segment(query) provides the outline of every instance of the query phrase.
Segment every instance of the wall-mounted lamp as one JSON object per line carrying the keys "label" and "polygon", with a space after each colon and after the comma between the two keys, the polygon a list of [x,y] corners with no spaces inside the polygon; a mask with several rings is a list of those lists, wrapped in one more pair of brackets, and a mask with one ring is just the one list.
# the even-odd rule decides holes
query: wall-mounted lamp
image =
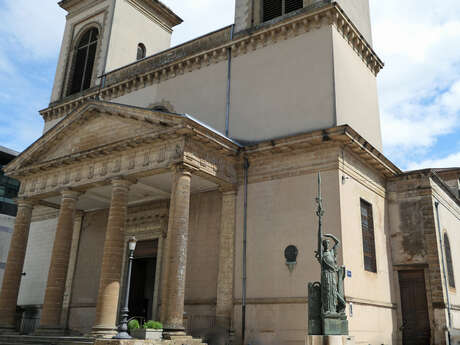
{"label": "wall-mounted lamp", "polygon": [[296,261],[298,255],[298,251],[297,247],[293,245],[290,245],[285,249],[284,253],[286,261],[286,265],[287,265],[290,272],[292,273],[297,262]]}

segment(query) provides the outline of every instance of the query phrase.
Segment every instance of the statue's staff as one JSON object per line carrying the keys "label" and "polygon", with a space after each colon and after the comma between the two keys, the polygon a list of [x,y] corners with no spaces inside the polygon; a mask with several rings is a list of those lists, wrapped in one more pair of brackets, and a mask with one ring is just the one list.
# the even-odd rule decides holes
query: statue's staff
{"label": "statue's staff", "polygon": [[322,218],[324,214],[324,211],[322,203],[321,186],[321,175],[322,174],[318,173],[318,195],[316,199],[316,204],[317,202],[318,206],[316,213],[318,217],[318,248],[316,252],[315,251],[315,256],[318,260],[320,264],[322,264],[323,258],[322,241],[323,237],[322,228]]}

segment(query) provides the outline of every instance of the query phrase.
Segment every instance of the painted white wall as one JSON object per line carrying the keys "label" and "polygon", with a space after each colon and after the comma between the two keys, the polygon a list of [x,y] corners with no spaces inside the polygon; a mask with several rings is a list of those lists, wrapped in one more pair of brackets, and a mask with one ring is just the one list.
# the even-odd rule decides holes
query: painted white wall
{"label": "painted white wall", "polygon": [[18,300],[18,305],[38,305],[43,303],[51,257],[57,223],[57,218],[30,223],[31,224],[23,271],[27,274],[22,277]]}
{"label": "painted white wall", "polygon": [[358,55],[353,50],[348,43],[336,29],[332,26],[332,32],[334,51],[334,70],[335,94],[337,125],[341,125],[348,124],[382,153],[383,148],[382,143],[379,106],[376,77],[369,69]]}
{"label": "painted white wall", "polygon": [[109,47],[105,72],[113,70],[136,61],[137,47],[139,43],[143,43],[146,48],[147,56],[149,56],[169,48],[171,41],[171,31],[162,25],[154,18],[152,14],[144,13],[135,8],[130,0],[118,0],[116,4]]}
{"label": "painted white wall", "polygon": [[10,216],[6,215],[0,214],[0,286],[1,286],[3,278],[4,271],[7,260],[10,242],[14,227],[15,217]]}

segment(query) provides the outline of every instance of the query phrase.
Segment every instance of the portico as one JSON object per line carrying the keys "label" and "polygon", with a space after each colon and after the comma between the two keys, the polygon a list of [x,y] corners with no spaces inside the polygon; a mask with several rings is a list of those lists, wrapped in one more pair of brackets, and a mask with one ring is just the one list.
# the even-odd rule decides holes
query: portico
{"label": "portico", "polygon": [[[108,209],[107,220],[98,288],[95,317],[91,335],[108,337],[113,335],[116,327],[126,250],[126,239],[132,233],[144,240],[158,239],[157,278],[155,282],[154,310],[161,305],[161,311],[155,311],[168,332],[184,333],[184,305],[185,297],[190,206],[191,194],[221,190],[221,206],[219,267],[217,289],[216,316],[229,326],[232,313],[233,289],[233,244],[238,158],[238,145],[187,116],[157,112],[126,106],[94,101],[82,105],[38,140],[8,167],[7,173],[21,181],[19,208],[0,299],[0,322],[3,330],[14,328],[17,299],[33,207],[43,205],[59,209],[58,218],[39,329],[36,334],[57,334],[65,332],[66,296],[72,288],[68,273],[75,271],[75,259],[71,256],[76,214],[97,210]],[[141,209],[150,216],[161,201],[169,209],[154,220],[147,217],[139,222],[129,209]]]}

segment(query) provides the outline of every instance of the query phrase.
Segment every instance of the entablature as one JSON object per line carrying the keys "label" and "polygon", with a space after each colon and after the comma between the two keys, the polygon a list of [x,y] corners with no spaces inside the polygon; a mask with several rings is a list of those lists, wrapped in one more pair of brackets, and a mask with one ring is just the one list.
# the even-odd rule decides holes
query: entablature
{"label": "entablature", "polygon": [[[175,165],[182,164],[188,167],[194,173],[225,187],[237,184],[236,163],[238,159],[239,148],[237,144],[196,122],[192,118],[185,115],[162,113],[144,109],[102,102],[93,102],[83,106],[57,125],[38,140],[6,168],[5,173],[21,181],[20,197],[42,197],[56,194],[65,187],[83,191],[93,187],[108,184],[111,179],[121,177],[135,180],[147,176],[167,172]],[[75,150],[85,138],[104,137],[103,132],[104,127],[114,129],[107,134],[107,142],[97,140],[97,145],[85,150]],[[117,139],[120,135],[133,131],[133,135]],[[85,122],[89,122],[88,127],[84,127]],[[48,159],[50,152],[55,154]],[[55,147],[62,148],[57,152]],[[116,141],[109,141],[111,137]]]}

